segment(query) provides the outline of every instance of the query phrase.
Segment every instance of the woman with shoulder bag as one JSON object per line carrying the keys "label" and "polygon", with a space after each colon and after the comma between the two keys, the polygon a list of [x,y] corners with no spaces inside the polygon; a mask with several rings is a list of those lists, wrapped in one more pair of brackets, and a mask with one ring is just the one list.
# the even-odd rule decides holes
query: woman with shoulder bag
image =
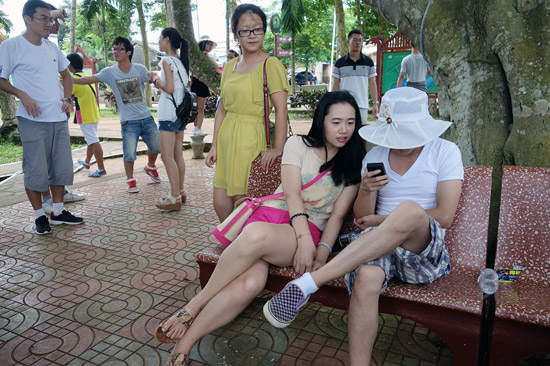
{"label": "woman with shoulder bag", "polygon": [[[261,49],[266,29],[266,15],[258,6],[251,4],[241,4],[235,8],[231,21],[232,31],[242,50],[242,54],[225,65],[221,82],[221,99],[216,113],[212,146],[206,158],[206,165],[210,167],[216,164],[214,179],[213,203],[220,222],[230,215],[234,203],[246,195],[248,178],[252,161],[262,153],[262,166],[267,167],[281,154],[287,135],[287,96],[290,90],[285,68],[276,57],[270,57]],[[264,62],[266,71],[269,100],[269,110],[275,108],[275,135],[273,147],[267,151],[264,103]]]}
{"label": "woman with shoulder bag", "polygon": [[[189,65],[188,44],[176,29],[169,27],[162,30],[159,40],[160,51],[166,54],[159,64],[162,70],[160,78],[151,72],[149,76],[153,77],[155,86],[161,91],[158,107],[158,115],[160,135],[161,155],[170,183],[170,194],[160,198],[155,206],[162,210],[180,210],[182,204],[187,199],[184,190],[185,162],[183,157],[182,146],[186,124],[179,119],[176,114],[176,107],[182,102],[185,91],[184,87],[188,82]],[[177,52],[180,48],[179,57]]]}
{"label": "woman with shoulder bag", "polygon": [[156,337],[160,342],[167,343],[177,342],[168,361],[169,366],[189,365],[189,354],[194,344],[207,334],[230,322],[244,310],[263,290],[268,276],[270,264],[282,267],[293,265],[297,273],[301,273],[318,268],[326,263],[342,224],[355,199],[361,179],[361,162],[365,152],[358,133],[361,123],[360,111],[352,95],[346,91],[325,93],[316,109],[312,126],[307,136],[292,136],[286,142],[282,159],[281,176],[282,185],[275,191],[284,193],[283,197],[264,201],[247,220],[240,234],[223,252],[207,285],[176,314],[160,324],[156,331]]}

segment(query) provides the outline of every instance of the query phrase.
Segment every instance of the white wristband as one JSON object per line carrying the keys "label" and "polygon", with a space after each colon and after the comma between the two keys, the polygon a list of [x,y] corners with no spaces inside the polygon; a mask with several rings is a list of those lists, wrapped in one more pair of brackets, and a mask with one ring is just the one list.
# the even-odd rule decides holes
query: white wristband
{"label": "white wristband", "polygon": [[329,253],[332,253],[332,248],[328,243],[324,242],[319,242],[318,245],[321,245],[325,247],[329,250]]}

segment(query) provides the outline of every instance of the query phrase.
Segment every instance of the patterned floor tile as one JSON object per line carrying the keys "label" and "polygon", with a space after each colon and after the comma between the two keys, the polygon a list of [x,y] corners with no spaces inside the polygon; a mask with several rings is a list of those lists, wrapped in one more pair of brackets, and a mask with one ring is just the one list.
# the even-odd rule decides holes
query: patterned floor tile
{"label": "patterned floor tile", "polygon": [[119,283],[120,281],[130,277],[143,270],[149,266],[153,260],[142,256],[138,256],[131,253],[117,252],[111,252],[107,255],[96,259],[83,269],[83,274],[89,277],[114,283]]}
{"label": "patterned floor tile", "polygon": [[2,299],[0,306],[0,341],[5,343],[6,342],[36,325],[52,317],[52,315],[20,303],[6,299]]}
{"label": "patterned floor tile", "polygon": [[62,312],[75,306],[99,292],[109,287],[112,284],[95,279],[71,273],[56,278],[21,295],[14,297],[13,301],[19,302],[31,307],[42,310],[50,314],[58,315]]}
{"label": "patterned floor tile", "polygon": [[11,299],[21,294],[23,294],[53,279],[62,274],[61,272],[53,268],[47,267],[39,264],[11,258],[0,256],[0,265],[2,265],[0,272],[0,298]]}
{"label": "patterned floor tile", "polygon": [[95,237],[90,244],[94,246],[108,250],[115,251],[121,251],[128,252],[130,247],[134,245],[137,242],[141,242],[146,238],[146,234],[138,231],[118,228],[113,227],[108,229],[110,231],[100,236]]}
{"label": "patterned floor tile", "polygon": [[108,336],[107,333],[64,319],[57,317],[53,317],[22,333],[21,335],[11,339],[0,348],[0,360],[4,360],[6,366],[13,365],[66,365],[72,360]]}
{"label": "patterned floor tile", "polygon": [[133,223],[129,225],[129,228],[134,230],[141,231],[147,233],[153,233],[162,234],[171,228],[180,225],[180,223],[177,219],[173,218],[167,217],[157,214],[158,215],[151,215],[145,216],[145,219],[138,222]]}
{"label": "patterned floor tile", "polygon": [[132,245],[128,250],[130,253],[141,256],[147,256],[150,258],[161,260],[175,260],[173,255],[187,248],[187,244],[186,239],[152,233],[146,233],[144,239]]}
{"label": "patterned floor tile", "polygon": [[115,335],[111,335],[69,363],[68,366],[121,365],[137,366],[164,365],[168,358],[169,353],[131,340]]}
{"label": "patterned floor tile", "polygon": [[198,271],[196,267],[184,266],[173,262],[163,261],[157,261],[148,267],[121,282],[120,284],[148,292],[157,294],[163,296],[169,296],[185,287],[191,282],[198,278]]}
{"label": "patterned floor tile", "polygon": [[97,248],[80,244],[72,243],[60,253],[54,253],[49,255],[42,260],[41,263],[47,266],[59,269],[67,272],[80,273],[90,264],[104,257],[110,253],[102,248]]}
{"label": "patterned floor tile", "polygon": [[114,285],[88,299],[76,306],[60,314],[60,316],[80,323],[98,329],[111,333],[115,333],[120,329],[135,321],[139,317],[164,299],[164,297],[124,286]]}
{"label": "patterned floor tile", "polygon": [[0,254],[10,257],[40,263],[46,256],[63,251],[69,246],[69,243],[51,236],[37,236],[35,237],[31,236],[31,239],[15,241],[9,246],[5,246],[4,248],[0,248]]}
{"label": "patterned floor tile", "polygon": [[85,222],[84,224],[71,226],[65,225],[59,230],[54,230],[53,234],[56,238],[76,243],[90,245],[94,238],[101,236],[108,232],[109,228],[106,226],[93,223],[89,223]]}
{"label": "patterned floor tile", "polygon": [[30,240],[34,237],[32,234],[20,231],[13,229],[0,226],[0,250],[4,246],[11,246],[15,243],[24,243]]}

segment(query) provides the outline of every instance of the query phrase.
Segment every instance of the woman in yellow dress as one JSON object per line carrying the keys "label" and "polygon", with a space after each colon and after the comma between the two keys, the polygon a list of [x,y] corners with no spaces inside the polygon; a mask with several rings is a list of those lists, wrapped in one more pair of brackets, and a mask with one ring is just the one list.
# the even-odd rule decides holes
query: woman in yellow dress
{"label": "woman in yellow dress", "polygon": [[[277,58],[269,56],[261,49],[267,25],[266,14],[254,4],[242,4],[236,7],[231,19],[232,31],[241,48],[242,54],[225,65],[221,81],[221,98],[216,114],[212,147],[206,158],[206,165],[210,167],[217,164],[213,182],[214,188],[213,196],[214,208],[221,222],[232,212],[234,202],[246,195],[246,189],[251,163],[258,155],[262,155],[262,166],[267,167],[281,154],[287,136],[287,96],[290,90],[285,68]],[[270,109],[275,107],[275,134],[272,149],[267,150],[264,112],[263,67],[265,61],[266,67]]]}

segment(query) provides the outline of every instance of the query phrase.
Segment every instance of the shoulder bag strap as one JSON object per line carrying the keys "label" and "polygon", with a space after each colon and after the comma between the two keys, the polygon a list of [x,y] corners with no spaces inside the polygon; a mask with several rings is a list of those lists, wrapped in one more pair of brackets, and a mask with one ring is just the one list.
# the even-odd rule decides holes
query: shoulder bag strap
{"label": "shoulder bag strap", "polygon": [[[176,70],[184,88],[184,95],[185,93],[185,83],[184,85],[183,80],[179,71],[179,68],[176,62],[174,62],[174,64],[176,68]],[[177,105],[174,97],[172,92],[171,95],[171,100],[174,105],[174,106],[177,111]]]}
{"label": "shoulder bag strap", "polygon": [[[306,184],[302,185],[301,189],[302,191],[308,188],[314,184],[318,181],[330,171],[331,171],[332,167],[332,166],[327,169],[319,174],[314,178]],[[280,192],[271,195],[258,198],[254,199],[255,201],[259,203],[272,199],[279,198],[284,196],[284,192]]]}
{"label": "shoulder bag strap", "polygon": [[264,61],[263,70],[263,80],[264,102],[264,110],[265,120],[266,134],[266,138],[267,148],[270,149],[271,147],[270,129],[269,116],[269,107],[268,92],[267,79],[266,64],[269,57]]}

